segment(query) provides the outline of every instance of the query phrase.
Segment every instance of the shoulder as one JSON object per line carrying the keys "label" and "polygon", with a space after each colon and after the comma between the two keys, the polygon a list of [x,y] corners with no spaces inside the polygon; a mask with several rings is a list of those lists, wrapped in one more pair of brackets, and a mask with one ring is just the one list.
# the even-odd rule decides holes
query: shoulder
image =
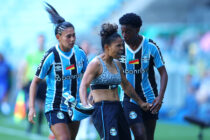
{"label": "shoulder", "polygon": [[100,56],[93,58],[91,62],[89,64],[90,66],[99,67],[101,66],[101,63],[98,57]]}
{"label": "shoulder", "polygon": [[95,57],[97,58],[94,58],[88,65],[86,70],[88,72],[86,73],[93,74],[99,73],[102,67],[101,63],[100,62],[99,58]]}
{"label": "shoulder", "polygon": [[52,47],[45,52],[44,55],[45,56],[52,54],[55,50],[56,52],[56,49],[54,45],[53,47]]}
{"label": "shoulder", "polygon": [[46,51],[43,56],[43,60],[55,59],[54,58],[54,53],[52,52],[56,51],[55,47],[52,47]]}
{"label": "shoulder", "polygon": [[87,56],[86,55],[86,54],[84,50],[79,46],[78,45],[74,45],[74,50],[81,55]]}
{"label": "shoulder", "polygon": [[149,47],[154,48],[159,48],[156,42],[149,38],[148,40],[147,38],[147,40]]}
{"label": "shoulder", "polygon": [[117,65],[120,69],[121,67],[121,62],[119,60],[115,59],[114,60],[114,61]]}
{"label": "shoulder", "polygon": [[145,38],[144,41],[144,46],[143,44],[144,49],[149,50],[151,51],[149,52],[155,52],[160,50],[159,47],[156,42],[149,38],[143,37]]}
{"label": "shoulder", "polygon": [[120,61],[117,59],[113,59],[113,60],[117,65],[121,65]]}

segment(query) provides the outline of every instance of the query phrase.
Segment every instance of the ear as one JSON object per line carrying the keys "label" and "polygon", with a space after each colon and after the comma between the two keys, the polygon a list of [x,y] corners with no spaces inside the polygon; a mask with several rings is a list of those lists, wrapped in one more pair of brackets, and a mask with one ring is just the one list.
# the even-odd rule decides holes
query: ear
{"label": "ear", "polygon": [[141,32],[140,31],[140,28],[136,28],[137,33]]}
{"label": "ear", "polygon": [[61,35],[57,34],[56,35],[57,40],[59,40],[60,36]]}
{"label": "ear", "polygon": [[109,47],[106,43],[104,46],[104,50],[110,49],[109,48]]}

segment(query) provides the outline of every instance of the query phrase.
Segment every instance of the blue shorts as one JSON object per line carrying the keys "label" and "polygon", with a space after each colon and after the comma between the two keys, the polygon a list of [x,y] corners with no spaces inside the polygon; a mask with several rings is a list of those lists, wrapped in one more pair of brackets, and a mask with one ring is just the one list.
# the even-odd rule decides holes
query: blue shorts
{"label": "blue shorts", "polygon": [[102,140],[131,140],[130,130],[123,113],[123,110],[120,102],[118,101],[103,101],[94,104],[94,109],[95,109],[92,115],[92,117],[93,123],[97,130]]}
{"label": "blue shorts", "polygon": [[137,123],[141,123],[145,120],[150,120],[154,119],[157,120],[158,118],[158,114],[153,114],[149,111],[146,112],[141,109],[139,105],[132,103],[133,102],[124,101],[123,104],[123,106],[125,117],[130,127],[133,124]]}
{"label": "blue shorts", "polygon": [[45,114],[49,127],[50,129],[52,124],[53,125],[57,123],[63,123],[67,124],[72,123],[72,121],[68,113],[63,111],[55,110],[54,111],[50,111],[46,113]]}

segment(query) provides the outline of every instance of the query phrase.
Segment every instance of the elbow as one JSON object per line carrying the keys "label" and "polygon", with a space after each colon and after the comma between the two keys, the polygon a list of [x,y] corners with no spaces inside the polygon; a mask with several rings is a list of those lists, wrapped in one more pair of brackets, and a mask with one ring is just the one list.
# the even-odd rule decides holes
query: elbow
{"label": "elbow", "polygon": [[166,81],[168,81],[168,74],[166,70],[162,71],[160,74],[161,78],[165,80]]}
{"label": "elbow", "polygon": [[165,75],[166,76],[164,76],[166,81],[168,81],[168,74],[166,70]]}

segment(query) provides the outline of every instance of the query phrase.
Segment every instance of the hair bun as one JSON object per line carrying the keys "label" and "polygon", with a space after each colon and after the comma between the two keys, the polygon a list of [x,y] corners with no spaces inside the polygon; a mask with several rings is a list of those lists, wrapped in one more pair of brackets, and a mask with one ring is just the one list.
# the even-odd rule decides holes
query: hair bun
{"label": "hair bun", "polygon": [[100,34],[101,37],[106,38],[110,36],[115,33],[117,33],[118,25],[116,24],[104,23],[103,25],[102,23]]}

